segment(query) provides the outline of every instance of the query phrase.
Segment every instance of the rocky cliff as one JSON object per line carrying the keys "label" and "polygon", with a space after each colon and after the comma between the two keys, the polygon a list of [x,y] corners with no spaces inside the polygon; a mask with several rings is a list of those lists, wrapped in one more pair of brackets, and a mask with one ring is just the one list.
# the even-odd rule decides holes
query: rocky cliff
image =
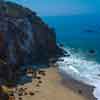
{"label": "rocky cliff", "polygon": [[[63,54],[63,51],[57,46],[56,41],[56,35],[54,29],[47,27],[49,26],[45,24],[40,17],[36,15],[36,13],[27,8],[21,6],[17,4],[9,2],[0,2],[0,59],[2,59],[6,64],[7,65],[5,69],[9,70],[9,65],[14,67],[10,67],[10,70],[16,70],[16,66],[24,65],[28,64],[32,64],[42,62],[49,62],[47,61],[51,58],[57,57]],[[12,73],[10,76],[13,75]],[[3,66],[5,66],[4,64]],[[4,67],[3,68],[4,70]]]}

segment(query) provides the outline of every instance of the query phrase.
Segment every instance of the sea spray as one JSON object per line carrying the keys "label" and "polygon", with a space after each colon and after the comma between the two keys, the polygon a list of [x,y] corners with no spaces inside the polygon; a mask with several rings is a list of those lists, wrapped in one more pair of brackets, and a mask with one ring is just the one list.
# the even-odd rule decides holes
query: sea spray
{"label": "sea spray", "polygon": [[91,60],[88,60],[86,56],[86,55],[81,52],[73,52],[75,51],[74,49],[66,48],[66,50],[64,47],[64,51],[65,50],[70,54],[70,57],[63,57],[59,58],[64,60],[62,62],[62,60],[57,62],[59,65],[59,70],[60,72],[66,74],[64,75],[69,75],[76,80],[80,81],[86,84],[96,87],[95,89],[94,87],[93,95],[100,100],[100,85],[99,87],[100,83],[100,75],[99,77],[100,73],[100,64],[95,61]]}

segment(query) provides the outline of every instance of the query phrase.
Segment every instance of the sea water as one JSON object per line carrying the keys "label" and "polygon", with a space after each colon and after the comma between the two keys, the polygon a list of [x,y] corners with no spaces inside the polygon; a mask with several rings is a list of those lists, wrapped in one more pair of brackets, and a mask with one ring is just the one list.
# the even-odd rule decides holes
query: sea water
{"label": "sea water", "polygon": [[[95,60],[100,62],[100,45],[99,47],[100,41],[100,19],[99,21],[100,15],[75,15],[73,16],[55,16],[43,17],[44,21],[50,25],[48,26],[55,28],[56,33],[57,37],[57,41],[63,43],[64,45],[65,46],[76,49],[76,51],[79,50],[85,54],[86,56],[87,54],[87,52],[92,49],[96,51],[96,53],[95,57],[92,57],[92,59],[96,59]],[[91,32],[88,32],[86,31],[91,30]]]}
{"label": "sea water", "polygon": [[[60,71],[66,74],[68,74],[73,78],[80,81],[84,82],[85,84],[89,84],[94,86],[97,88],[95,88],[93,93],[95,96],[95,97],[100,99],[100,85],[99,87],[100,79],[100,42],[100,19],[99,21],[100,15],[93,15],[95,14],[91,15],[82,15],[64,16],[55,16],[43,17],[44,21],[49,24],[50,27],[54,27],[57,37],[57,42],[62,44],[65,46],[63,47],[70,55],[70,57],[63,57],[59,59],[63,59],[63,62],[62,60],[58,62]],[[88,51],[93,50],[94,50],[94,54],[93,54]]]}

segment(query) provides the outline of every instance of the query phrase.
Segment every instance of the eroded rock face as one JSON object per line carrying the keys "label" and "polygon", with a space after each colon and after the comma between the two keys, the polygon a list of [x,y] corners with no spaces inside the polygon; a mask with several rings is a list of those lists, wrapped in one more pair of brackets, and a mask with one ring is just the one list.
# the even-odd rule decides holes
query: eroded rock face
{"label": "eroded rock face", "polygon": [[0,3],[0,58],[1,58],[8,64],[5,64],[9,67],[10,64],[11,71],[17,70],[15,66],[19,66],[23,65],[30,64],[38,63],[43,60],[47,62],[49,58],[56,57],[62,54],[64,54],[63,53],[56,44],[56,35],[53,29],[51,29],[33,12],[28,9],[13,3],[9,2],[4,2]]}

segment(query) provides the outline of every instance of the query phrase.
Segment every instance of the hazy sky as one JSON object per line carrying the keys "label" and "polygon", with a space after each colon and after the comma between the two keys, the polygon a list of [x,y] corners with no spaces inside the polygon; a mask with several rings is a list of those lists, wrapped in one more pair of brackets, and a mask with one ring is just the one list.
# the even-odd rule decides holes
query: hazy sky
{"label": "hazy sky", "polygon": [[9,1],[13,1],[28,7],[34,10],[34,11],[38,12],[39,15],[67,15],[80,14],[95,13],[99,13],[100,11],[100,0],[7,0]]}

